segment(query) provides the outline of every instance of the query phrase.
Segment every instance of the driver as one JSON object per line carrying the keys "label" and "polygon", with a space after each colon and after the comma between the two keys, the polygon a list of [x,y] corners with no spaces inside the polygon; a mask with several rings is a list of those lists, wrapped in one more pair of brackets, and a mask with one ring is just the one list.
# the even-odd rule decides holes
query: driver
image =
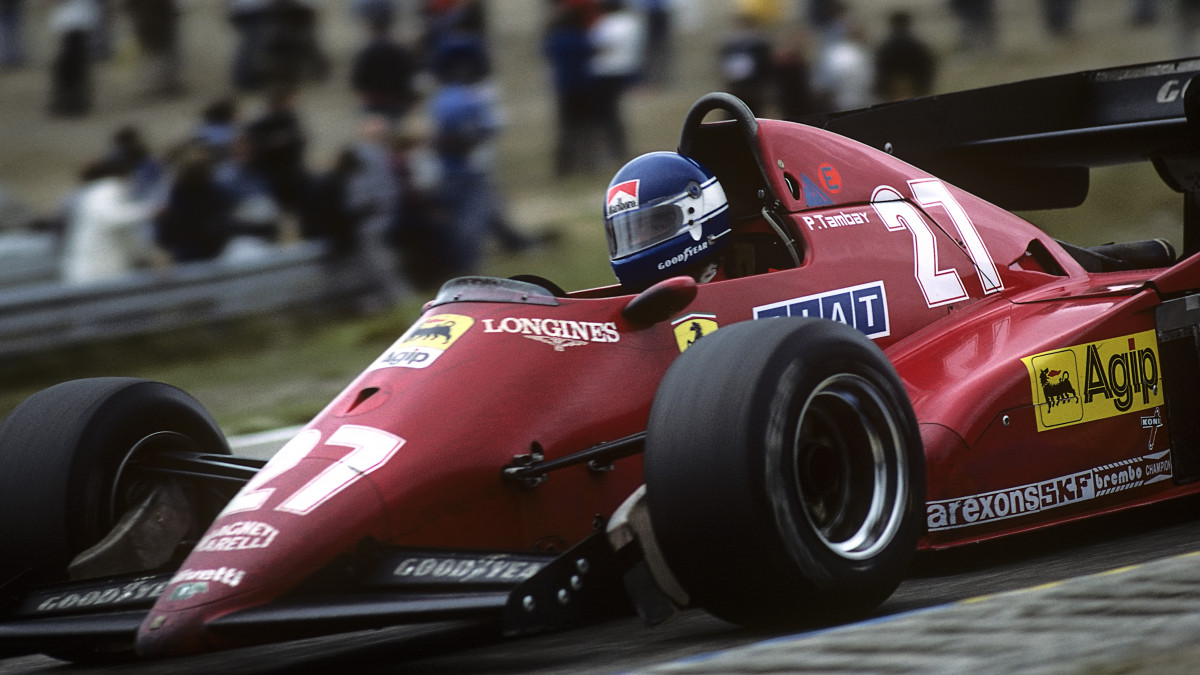
{"label": "driver", "polygon": [[712,172],[694,160],[674,152],[659,151],[642,155],[626,163],[611,180],[606,193],[604,220],[612,268],[621,285],[630,290],[640,290],[669,277],[687,275],[702,283],[712,280],[719,271],[718,252],[729,243],[731,228],[728,202],[723,188]]}

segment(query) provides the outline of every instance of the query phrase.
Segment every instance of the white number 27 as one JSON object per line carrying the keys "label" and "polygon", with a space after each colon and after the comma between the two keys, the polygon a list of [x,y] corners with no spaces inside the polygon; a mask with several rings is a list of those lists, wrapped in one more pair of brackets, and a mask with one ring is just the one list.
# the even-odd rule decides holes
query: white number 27
{"label": "white number 27", "polygon": [[[349,447],[351,451],[334,462],[281,502],[274,510],[301,515],[307,514],[360,479],[383,466],[406,443],[403,438],[375,428],[357,425],[344,425],[333,432],[324,444],[330,446]],[[251,479],[226,507],[220,515],[260,509],[276,489],[263,486],[293,468],[320,444],[322,434],[319,430],[309,429],[299,433],[273,456],[270,462]]]}
{"label": "white number 27", "polygon": [[[929,307],[965,300],[968,296],[956,269],[940,269],[935,235],[921,213],[891,186],[878,186],[872,196],[872,206],[890,231],[908,230],[913,236],[915,277]],[[1003,289],[996,266],[973,222],[943,182],[933,179],[908,181],[914,200],[923,207],[939,206],[944,209],[962,239],[967,254],[974,264],[985,295]]]}

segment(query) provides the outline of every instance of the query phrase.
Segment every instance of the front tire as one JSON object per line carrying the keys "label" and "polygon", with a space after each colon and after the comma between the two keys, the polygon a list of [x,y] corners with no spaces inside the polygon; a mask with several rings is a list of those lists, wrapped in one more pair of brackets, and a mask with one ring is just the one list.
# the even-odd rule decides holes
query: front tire
{"label": "front tire", "polygon": [[811,624],[841,620],[867,612],[888,597],[903,577],[920,537],[925,492],[923,449],[913,411],[897,374],[878,346],[853,328],[827,320],[777,318],[740,323],[720,329],[689,348],[668,370],[656,395],[648,426],[644,471],[651,520],[669,566],[696,604],[721,618],[743,625]]}
{"label": "front tire", "polygon": [[[0,562],[0,584],[15,578],[18,585],[65,580],[73,559],[106,537],[121,518],[153,489],[172,479],[137,471],[137,463],[152,460],[156,453],[177,450],[229,455],[229,446],[214,420],[195,399],[179,389],[153,381],[130,378],[95,378],[65,382],[36,393],[18,406],[0,426],[0,542],[4,542],[5,554]],[[220,508],[220,499],[184,484],[183,513],[174,514],[188,522],[192,531],[202,531]],[[159,542],[159,548],[168,552],[175,542]],[[137,572],[143,569],[122,569],[118,572]]]}

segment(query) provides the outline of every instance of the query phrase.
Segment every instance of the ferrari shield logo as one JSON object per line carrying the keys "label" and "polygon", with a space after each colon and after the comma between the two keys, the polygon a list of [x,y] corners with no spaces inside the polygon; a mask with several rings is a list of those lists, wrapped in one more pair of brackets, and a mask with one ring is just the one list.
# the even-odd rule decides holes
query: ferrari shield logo
{"label": "ferrari shield logo", "polygon": [[692,313],[671,322],[678,347],[681,353],[701,338],[719,329],[715,314]]}
{"label": "ferrari shield logo", "polygon": [[391,367],[426,368],[438,358],[474,324],[474,319],[468,316],[451,314],[439,314],[425,317],[410,329],[370,367],[370,370]]}
{"label": "ferrari shield logo", "polygon": [[1037,430],[1042,431],[1106,418],[1129,412],[1154,408],[1163,404],[1163,394],[1159,384],[1160,372],[1156,333],[1152,330],[1029,356],[1022,359],[1029,372],[1033,402],[1037,409]]}

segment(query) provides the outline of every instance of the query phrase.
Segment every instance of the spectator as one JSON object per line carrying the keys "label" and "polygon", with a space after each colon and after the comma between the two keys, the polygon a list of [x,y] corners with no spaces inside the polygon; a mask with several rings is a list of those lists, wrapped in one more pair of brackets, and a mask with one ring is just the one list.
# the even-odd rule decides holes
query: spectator
{"label": "spectator", "polygon": [[246,134],[250,150],[250,167],[265,179],[277,204],[285,211],[294,215],[299,213],[307,178],[305,159],[306,137],[294,108],[296,94],[291,88],[278,88],[269,95],[266,111],[246,127]]}
{"label": "spectator", "polygon": [[304,82],[325,79],[329,70],[329,63],[319,46],[317,35],[318,12],[315,0],[272,0],[268,6],[268,22],[263,48],[264,74],[268,85],[284,87],[294,87]]}
{"label": "spectator", "polygon": [[395,0],[352,0],[351,9],[368,28],[383,24],[390,27],[394,21],[397,9]]}
{"label": "spectator", "polygon": [[198,144],[189,144],[181,152],[175,179],[170,189],[165,205],[155,220],[155,242],[169,253],[172,261],[179,263],[214,259],[223,251],[231,236],[232,198],[213,177],[212,161],[207,150]]}
{"label": "spectator", "polygon": [[775,98],[781,119],[797,121],[806,116],[820,112],[812,90],[811,75],[810,36],[803,24],[795,23],[788,28],[779,47],[774,54],[773,69]]}
{"label": "spectator", "polygon": [[68,212],[62,261],[62,278],[65,283],[82,284],[117,278],[135,269],[152,251],[146,234],[150,208],[131,197],[128,188],[129,164],[98,161],[83,171],[83,185],[75,196]]}
{"label": "spectator", "polygon": [[756,14],[741,10],[735,18],[735,29],[722,43],[719,50],[720,70],[725,89],[742,100],[756,113],[765,114],[768,102],[771,80],[772,48]]}
{"label": "spectator", "polygon": [[1197,42],[1197,34],[1200,29],[1200,0],[1177,0],[1177,19],[1178,31],[1177,36],[1179,57],[1194,55],[1200,46]]}
{"label": "spectator", "polygon": [[265,47],[270,22],[269,7],[272,0],[228,0],[228,16],[238,35],[238,40],[232,68],[232,82],[237,89],[247,91],[257,89],[265,83]]}
{"label": "spectator", "polygon": [[1068,37],[1072,33],[1075,8],[1075,0],[1041,0],[1044,21],[1047,30],[1053,37],[1060,38]]}
{"label": "spectator", "polygon": [[421,133],[398,133],[392,139],[392,167],[399,189],[400,197],[389,234],[389,242],[394,246],[401,261],[401,267],[408,281],[423,290],[432,290],[456,274],[456,239],[452,221],[453,211],[443,197],[441,190],[442,171],[438,158]]}
{"label": "spectator", "polygon": [[905,11],[895,11],[889,17],[889,35],[875,52],[875,94],[882,101],[893,101],[932,93],[936,61],[931,49],[914,35],[911,28],[912,15]]}
{"label": "spectator", "polygon": [[574,3],[559,0],[553,6],[551,19],[543,41],[543,53],[551,67],[556,106],[557,133],[554,162],[555,176],[562,177],[584,170],[590,158],[593,139],[590,126],[595,97],[595,86],[591,76],[590,66],[593,50],[588,35],[588,17],[585,9]]}
{"label": "spectator", "polygon": [[846,24],[846,31],[842,37],[829,41],[822,50],[814,71],[813,86],[821,104],[830,110],[839,111],[865,107],[873,102],[872,93],[874,73],[864,31],[859,23],[851,21]]}
{"label": "spectator", "polygon": [[672,37],[672,19],[673,5],[679,0],[639,0],[645,28],[645,51],[643,57],[645,68],[644,79],[647,84],[657,87],[665,86],[669,80],[673,52]]}
{"label": "spectator", "polygon": [[67,116],[86,115],[92,106],[90,41],[98,25],[99,12],[94,0],[58,0],[50,17],[50,27],[58,42],[58,51],[52,65],[51,88],[49,111],[53,114]]}
{"label": "spectator", "polygon": [[961,26],[959,47],[960,51],[991,50],[996,46],[997,35],[994,6],[993,0],[949,0],[951,10],[957,17]]}
{"label": "spectator", "polygon": [[[236,134],[229,145],[226,154],[222,159],[210,153],[214,160],[213,179],[229,197],[231,204],[230,227],[235,236],[228,247],[239,252],[249,249],[256,251],[262,248],[260,242],[265,240],[273,242],[280,237],[280,210],[271,192],[267,180],[250,166],[249,144],[244,134]],[[247,241],[254,245],[248,246]]]}
{"label": "spectator", "polygon": [[595,114],[597,130],[604,145],[602,160],[608,162],[622,162],[628,155],[626,126],[623,118],[622,103],[625,94],[641,75],[644,49],[644,33],[639,17],[627,8],[623,0],[601,0],[599,16],[590,29],[589,36],[595,51],[590,65],[595,82]]}
{"label": "spectator", "polygon": [[170,96],[182,94],[183,86],[180,77],[179,30],[179,12],[174,0],[125,0],[125,8],[130,18],[142,60],[144,89],[147,94],[157,96]]}
{"label": "spectator", "polygon": [[200,143],[208,149],[215,163],[219,164],[229,159],[233,144],[239,133],[238,126],[238,111],[237,102],[231,98],[221,98],[208,105],[203,111],[201,123],[193,133],[192,140]]}
{"label": "spectator", "polygon": [[390,142],[391,123],[381,116],[369,116],[363,122],[360,142],[354,148],[357,164],[348,184],[347,207],[358,218],[357,236],[363,243],[359,251],[363,266],[370,270],[377,285],[378,302],[386,306],[393,305],[408,295],[408,290],[400,281],[395,254],[390,245],[389,231],[394,221],[400,195],[397,177],[393,169]]}
{"label": "spectator", "polygon": [[0,0],[0,67],[7,68],[16,68],[24,65],[28,58],[25,41],[25,0]]}
{"label": "spectator", "polygon": [[418,71],[418,64],[415,56],[407,49],[390,38],[390,20],[377,19],[370,24],[370,41],[355,57],[351,73],[351,84],[360,97],[363,110],[370,115],[384,115],[391,123],[406,115],[417,100],[415,81]]}
{"label": "spectator", "polygon": [[305,239],[327,242],[333,255],[348,256],[359,248],[359,230],[366,211],[351,201],[351,182],[362,167],[356,150],[348,148],[342,150],[331,170],[316,178],[307,197],[301,233]]}
{"label": "spectator", "polygon": [[130,195],[133,199],[155,206],[161,204],[165,197],[167,186],[167,177],[165,167],[151,153],[137,128],[132,126],[126,126],[119,129],[114,135],[109,149],[105,157],[105,161],[127,165],[130,170],[128,178]]}

